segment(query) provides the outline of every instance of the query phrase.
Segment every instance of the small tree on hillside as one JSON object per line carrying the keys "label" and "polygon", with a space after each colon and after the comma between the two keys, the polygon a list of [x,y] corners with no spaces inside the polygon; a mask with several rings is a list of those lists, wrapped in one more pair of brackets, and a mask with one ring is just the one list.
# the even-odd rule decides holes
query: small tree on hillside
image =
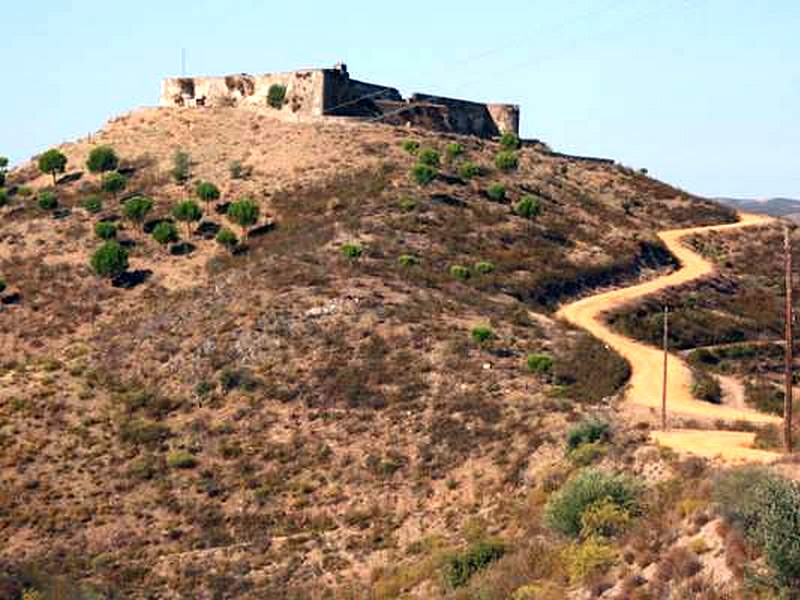
{"label": "small tree on hillside", "polygon": [[177,230],[173,223],[166,221],[162,221],[156,225],[156,226],[153,230],[152,235],[155,241],[165,247],[169,244],[177,241],[178,237]]}
{"label": "small tree on hillside", "polygon": [[237,236],[230,229],[224,228],[217,233],[216,238],[217,243],[226,248],[230,252],[232,253],[238,242]]}
{"label": "small tree on hillside", "polygon": [[112,240],[106,242],[96,250],[91,259],[90,263],[93,270],[98,276],[111,279],[117,277],[126,271],[128,267],[128,252],[117,242]]}
{"label": "small tree on hillside", "polygon": [[127,185],[128,181],[126,177],[118,172],[114,171],[106,174],[102,177],[101,187],[104,192],[111,194],[115,197],[120,192],[124,190]]}
{"label": "small tree on hillside", "polygon": [[202,201],[206,203],[207,212],[210,212],[210,204],[220,198],[220,190],[212,182],[200,181],[196,188],[196,196]]}
{"label": "small tree on hillside", "polygon": [[251,198],[242,198],[230,204],[227,213],[228,218],[242,228],[242,237],[246,239],[248,235],[248,229],[258,221],[259,213],[259,207]]}
{"label": "small tree on hillside", "polygon": [[141,229],[142,226],[147,215],[153,207],[153,200],[144,196],[137,196],[132,198],[131,198],[124,204],[123,211],[125,218],[136,224]]}
{"label": "small tree on hillside", "polygon": [[56,174],[64,172],[68,161],[67,157],[57,149],[50,149],[38,157],[38,168],[43,173],[48,173],[52,175],[54,184],[56,184]]}
{"label": "small tree on hillside", "polygon": [[202,211],[198,204],[192,200],[185,200],[176,205],[173,209],[172,212],[173,217],[177,220],[185,223],[187,231],[187,237],[191,237],[191,223],[200,220],[202,216]]}
{"label": "small tree on hillside", "polygon": [[119,161],[115,151],[109,146],[97,146],[91,150],[86,165],[89,171],[93,173],[99,173],[113,171],[118,167]]}
{"label": "small tree on hillside", "polygon": [[7,173],[7,169],[9,162],[9,158],[2,156],[0,156],[0,187],[3,187],[5,184]]}
{"label": "small tree on hillside", "polygon": [[274,84],[269,87],[267,101],[268,105],[276,109],[280,109],[285,102],[287,87],[279,84]]}
{"label": "small tree on hillside", "polygon": [[191,160],[190,155],[186,152],[178,149],[173,156],[173,163],[172,176],[177,183],[184,183],[190,179],[191,173]]}

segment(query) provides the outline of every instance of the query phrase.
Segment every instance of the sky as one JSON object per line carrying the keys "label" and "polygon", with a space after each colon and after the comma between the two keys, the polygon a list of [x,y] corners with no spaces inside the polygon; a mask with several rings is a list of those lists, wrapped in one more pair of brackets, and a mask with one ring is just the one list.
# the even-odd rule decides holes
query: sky
{"label": "sky", "polygon": [[352,77],[399,88],[405,95],[417,91],[484,101],[512,102],[521,105],[521,136],[540,139],[557,151],[613,158],[692,192],[708,196],[800,198],[800,1],[787,0],[507,0],[498,4],[484,1],[326,2],[271,2],[251,0],[139,0],[132,2],[38,0],[7,2],[3,8],[0,47],[4,85],[0,94],[0,153],[17,163],[49,147],[99,129],[107,119],[137,107],[157,104],[161,77],[181,74],[181,48],[186,48],[186,75],[272,72],[347,63]]}

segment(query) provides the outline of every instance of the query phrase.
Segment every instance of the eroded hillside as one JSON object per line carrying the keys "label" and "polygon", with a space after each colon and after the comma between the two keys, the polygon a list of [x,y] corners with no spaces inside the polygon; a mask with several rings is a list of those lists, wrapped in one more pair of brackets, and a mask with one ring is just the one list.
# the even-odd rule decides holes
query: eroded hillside
{"label": "eroded hillside", "polygon": [[[679,475],[682,491],[658,488],[654,496],[689,494],[707,477],[704,464],[686,463],[646,445],[646,423],[615,426],[613,445],[598,443],[597,453],[573,460],[564,459],[564,432],[588,413],[611,414],[611,400],[627,379],[627,364],[596,341],[551,318],[557,303],[601,286],[631,281],[674,264],[653,233],[659,229],[732,221],[734,213],[620,166],[556,156],[541,144],[527,144],[515,153],[517,166],[500,169],[498,143],[353,122],[285,123],[255,111],[147,109],[114,120],[91,138],[61,147],[69,163],[57,186],[32,163],[10,173],[0,246],[0,273],[7,284],[0,320],[4,361],[0,404],[1,558],[13,580],[43,587],[88,585],[112,597],[355,597],[436,597],[454,593],[439,574],[447,556],[478,540],[503,538],[504,567],[471,584],[509,594],[540,577],[554,595],[583,584],[626,594],[625,577],[654,565],[637,587],[656,594],[666,583],[655,572],[680,535],[693,536],[709,521],[693,522],[695,510],[664,516],[664,506],[648,514],[655,537],[632,531],[620,546],[641,554],[610,569],[576,574],[554,564],[547,573],[522,575],[514,562],[544,550],[560,557],[566,542],[545,538],[539,518],[545,498],[579,468],[591,464],[624,469],[653,485]],[[222,198],[204,205],[202,220],[178,226],[181,241],[160,246],[150,234],[202,180],[217,184]],[[95,276],[90,267],[97,221],[113,222],[129,255],[128,275],[112,282]],[[101,178],[83,168],[92,147],[113,146],[128,181],[124,192],[100,193]],[[213,240],[222,226],[246,236],[225,213],[231,202],[249,196],[261,209],[248,237],[232,253]],[[155,202],[141,225],[123,218],[125,203],[142,194]],[[421,157],[440,166],[434,180],[423,186],[409,175]],[[179,184],[171,173],[176,151],[190,155],[190,174]],[[50,187],[58,207],[43,210],[36,197]],[[723,582],[740,575],[741,558],[731,560]],[[87,195],[103,198],[99,213],[83,208]],[[711,572],[711,563],[697,558],[698,570],[685,577]],[[695,508],[708,507],[708,486]]]}

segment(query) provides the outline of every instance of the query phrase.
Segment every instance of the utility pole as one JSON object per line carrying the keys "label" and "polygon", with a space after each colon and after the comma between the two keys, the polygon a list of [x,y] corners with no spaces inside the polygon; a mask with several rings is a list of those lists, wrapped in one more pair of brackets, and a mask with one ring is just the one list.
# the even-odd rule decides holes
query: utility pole
{"label": "utility pole", "polygon": [[663,370],[662,393],[661,420],[662,431],[667,429],[667,411],[666,407],[667,403],[667,381],[668,359],[668,333],[669,329],[668,320],[669,310],[667,306],[664,307],[663,326],[663,348],[664,352],[663,359]]}
{"label": "utility pole", "polygon": [[793,293],[792,270],[792,257],[789,226],[785,226],[784,232],[785,276],[785,298],[786,302],[785,311],[785,388],[784,411],[784,443],[786,452],[791,453],[793,449],[792,430],[792,395],[793,389],[792,382],[793,360]]}

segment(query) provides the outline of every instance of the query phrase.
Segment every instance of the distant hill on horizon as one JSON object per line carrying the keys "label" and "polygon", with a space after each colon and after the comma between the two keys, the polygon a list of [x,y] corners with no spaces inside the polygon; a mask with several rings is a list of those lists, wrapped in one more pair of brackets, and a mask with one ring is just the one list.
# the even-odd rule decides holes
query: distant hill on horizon
{"label": "distant hill on horizon", "polygon": [[782,198],[756,199],[716,198],[716,200],[725,205],[743,211],[779,217],[785,217],[790,218],[796,222],[800,222],[800,199]]}

